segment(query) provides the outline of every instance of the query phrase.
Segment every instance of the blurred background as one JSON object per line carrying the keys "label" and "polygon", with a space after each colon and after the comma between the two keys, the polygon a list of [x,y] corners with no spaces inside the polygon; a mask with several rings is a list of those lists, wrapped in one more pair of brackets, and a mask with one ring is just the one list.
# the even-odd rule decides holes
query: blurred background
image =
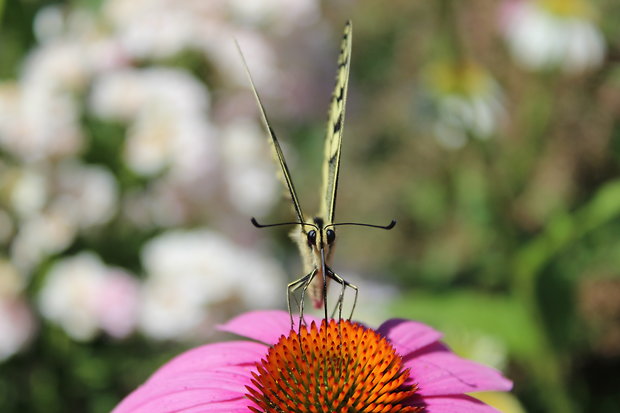
{"label": "blurred background", "polygon": [[305,212],[317,211],[324,128],[342,29],[348,18],[354,25],[352,64],[337,209],[337,220],[385,224],[395,217],[399,223],[391,232],[355,227],[341,228],[334,269],[361,289],[355,318],[374,326],[391,316],[421,320],[445,332],[445,339],[458,354],[499,368],[516,383],[513,394],[480,396],[505,412],[620,412],[620,3],[613,0],[398,1],[236,0],[76,0],[70,1],[0,0],[0,412],[107,412],[161,364],[191,346],[231,337],[214,332],[215,325],[247,310],[285,307],[285,284],[302,275],[299,256],[285,229],[252,228],[250,216],[272,223],[292,219],[234,40],[238,39],[285,152]]}

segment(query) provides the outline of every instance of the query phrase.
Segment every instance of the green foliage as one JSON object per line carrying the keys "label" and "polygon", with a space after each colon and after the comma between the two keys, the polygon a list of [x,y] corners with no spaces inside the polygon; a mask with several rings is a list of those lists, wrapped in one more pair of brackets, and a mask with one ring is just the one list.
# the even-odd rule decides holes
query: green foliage
{"label": "green foliage", "polygon": [[445,331],[448,342],[452,339],[451,335],[457,335],[465,331],[475,334],[493,336],[502,341],[508,351],[518,359],[525,360],[536,360],[538,344],[534,338],[539,334],[529,320],[527,311],[519,300],[512,296],[466,290],[462,289],[448,292],[412,292],[401,297],[393,303],[392,308],[393,313],[404,318],[419,320],[434,326],[441,331]]}

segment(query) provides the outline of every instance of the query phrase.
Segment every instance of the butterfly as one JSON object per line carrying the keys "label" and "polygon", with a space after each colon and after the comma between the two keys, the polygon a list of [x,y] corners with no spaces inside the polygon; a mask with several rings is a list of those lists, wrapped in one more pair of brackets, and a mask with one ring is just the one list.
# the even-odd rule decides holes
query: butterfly
{"label": "butterfly", "polygon": [[321,190],[320,211],[315,217],[307,216],[303,213],[280,143],[270,123],[238,43],[237,46],[261,114],[262,120],[268,133],[275,158],[281,169],[282,177],[291,200],[297,221],[263,225],[254,218],[250,219],[254,226],[261,228],[285,225],[296,225],[291,235],[296,242],[302,257],[305,275],[287,285],[287,304],[293,327],[293,313],[291,307],[291,299],[297,291],[301,290],[299,305],[300,327],[303,321],[304,305],[306,293],[310,295],[315,308],[323,307],[325,320],[328,320],[327,289],[330,280],[340,285],[340,292],[332,316],[333,317],[337,308],[341,320],[345,292],[348,287],[355,293],[350,319],[356,306],[359,289],[332,270],[331,263],[336,243],[336,227],[344,225],[357,225],[390,230],[397,222],[393,221],[385,226],[348,222],[335,222],[335,212],[341,156],[341,150],[350,65],[352,42],[352,25],[349,20],[345,26],[339,56],[335,87],[330,102],[325,140],[323,166],[323,182]]}

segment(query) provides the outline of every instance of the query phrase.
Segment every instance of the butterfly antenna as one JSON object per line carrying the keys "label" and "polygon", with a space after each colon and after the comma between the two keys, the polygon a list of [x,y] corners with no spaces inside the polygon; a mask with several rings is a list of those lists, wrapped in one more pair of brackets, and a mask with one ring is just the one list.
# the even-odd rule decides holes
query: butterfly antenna
{"label": "butterfly antenna", "polygon": [[262,224],[257,221],[256,218],[252,217],[251,219],[251,223],[257,228],[264,228],[280,226],[291,225],[308,225],[314,227],[318,229],[316,225],[314,224],[303,222],[288,222],[269,224]]}
{"label": "butterfly antenna", "polygon": [[397,222],[396,220],[392,220],[389,224],[384,226],[380,225],[362,223],[350,222],[346,222],[330,224],[326,225],[326,227],[335,226],[341,226],[345,225],[356,226],[361,226],[375,228],[387,230],[391,230],[396,224]]}

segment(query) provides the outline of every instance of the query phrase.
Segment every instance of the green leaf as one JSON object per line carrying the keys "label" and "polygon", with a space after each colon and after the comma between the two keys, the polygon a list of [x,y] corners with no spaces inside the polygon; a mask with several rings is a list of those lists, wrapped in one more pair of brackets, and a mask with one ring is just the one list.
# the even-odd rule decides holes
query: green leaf
{"label": "green leaf", "polygon": [[531,325],[524,307],[513,297],[502,295],[495,295],[469,290],[462,290],[442,293],[418,292],[410,293],[395,302],[392,308],[394,314],[400,317],[419,320],[446,332],[467,330],[493,336],[503,342],[510,353],[518,357],[531,359],[536,357],[539,340],[535,326]]}

